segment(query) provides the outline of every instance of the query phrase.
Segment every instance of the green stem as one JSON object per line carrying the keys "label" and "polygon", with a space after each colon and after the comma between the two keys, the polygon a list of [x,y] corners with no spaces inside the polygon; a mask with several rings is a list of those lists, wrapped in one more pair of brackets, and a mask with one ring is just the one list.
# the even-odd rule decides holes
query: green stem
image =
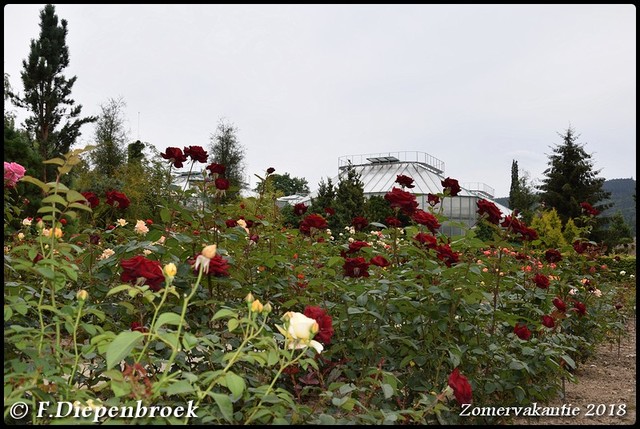
{"label": "green stem", "polygon": [[79,307],[78,312],[75,323],[73,333],[73,337],[75,358],[74,365],[71,374],[69,378],[69,386],[72,386],[73,381],[78,365],[80,357],[78,350],[77,337],[77,333],[79,324],[81,317],[84,304],[84,299],[80,299]]}

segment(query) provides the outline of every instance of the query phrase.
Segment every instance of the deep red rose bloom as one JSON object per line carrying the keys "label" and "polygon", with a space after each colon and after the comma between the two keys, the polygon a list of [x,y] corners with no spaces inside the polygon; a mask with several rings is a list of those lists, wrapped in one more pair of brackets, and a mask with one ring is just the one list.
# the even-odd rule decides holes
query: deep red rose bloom
{"label": "deep red rose bloom", "polygon": [[208,153],[200,146],[189,146],[184,148],[184,155],[189,156],[194,162],[197,161],[201,163],[207,163]]}
{"label": "deep red rose bloom", "polygon": [[396,217],[390,216],[388,217],[386,217],[385,222],[388,227],[402,227],[402,222],[398,219]]}
{"label": "deep red rose bloom", "polygon": [[584,303],[577,301],[574,302],[574,307],[579,315],[583,316],[584,315],[587,313],[586,305]]}
{"label": "deep red rose bloom", "polygon": [[224,178],[216,178],[214,184],[215,182],[215,187],[219,190],[225,190],[229,189],[230,184],[228,180]]}
{"label": "deep red rose bloom", "polygon": [[217,277],[228,277],[229,275],[228,269],[230,268],[228,261],[219,255],[215,255],[210,261],[209,268],[209,274],[213,274]]}
{"label": "deep red rose bloom", "polygon": [[471,386],[467,378],[460,373],[458,368],[455,368],[448,378],[448,385],[453,389],[454,395],[457,401],[460,405],[472,403],[472,391]]}
{"label": "deep red rose bloom", "polygon": [[112,206],[123,210],[127,208],[130,204],[130,200],[128,198],[124,193],[116,191],[107,191],[106,194],[106,203]]}
{"label": "deep red rose bloom", "polygon": [[179,168],[183,168],[183,163],[187,160],[187,156],[183,153],[181,149],[176,147],[168,147],[165,152],[160,155],[165,159],[170,160],[174,167]]}
{"label": "deep red rose bloom", "polygon": [[324,210],[325,214],[329,216],[334,215],[335,215],[335,210],[333,208],[329,207],[325,207]]}
{"label": "deep red rose bloom", "polygon": [[136,321],[132,322],[131,321],[130,327],[131,331],[138,331],[142,333],[144,333],[148,332],[148,329],[146,328],[140,323]]}
{"label": "deep red rose bloom", "polygon": [[345,276],[357,278],[360,277],[369,277],[368,268],[370,264],[362,257],[358,257],[356,258],[345,258],[345,262],[343,266]]}
{"label": "deep red rose bloom", "polygon": [[380,255],[376,255],[370,259],[370,264],[375,265],[381,267],[386,267],[390,265],[390,263],[385,257]]}
{"label": "deep red rose bloom", "polygon": [[416,234],[413,239],[424,245],[430,248],[435,248],[437,245],[437,239],[435,236],[425,233],[420,232]]}
{"label": "deep red rose bloom", "polygon": [[533,280],[537,287],[541,288],[542,289],[548,289],[550,284],[550,280],[549,279],[546,275],[540,274],[536,274]]}
{"label": "deep red rose bloom", "polygon": [[350,243],[349,244],[349,248],[348,253],[355,253],[357,252],[364,247],[370,247],[370,246],[367,242],[361,241],[354,241]]}
{"label": "deep red rose bloom", "polygon": [[553,305],[560,311],[562,312],[566,312],[566,305],[559,297],[555,297],[552,301]]}
{"label": "deep red rose bloom", "polygon": [[502,216],[502,213],[498,207],[494,203],[489,201],[485,199],[481,199],[477,201],[477,206],[478,208],[477,213],[480,215],[486,214],[488,218],[488,221],[494,224],[498,225]]}
{"label": "deep red rose bloom", "polygon": [[356,231],[360,231],[368,227],[369,223],[369,222],[365,217],[361,216],[357,216],[352,219],[352,225]]}
{"label": "deep red rose bloom", "polygon": [[306,235],[310,235],[312,228],[317,229],[327,229],[328,225],[325,219],[321,215],[315,214],[310,214],[305,217],[302,221],[299,228],[301,232]]}
{"label": "deep red rose bloom", "polygon": [[583,203],[580,203],[581,208],[588,214],[591,216],[597,216],[600,212],[596,209],[591,206],[592,205],[586,202],[581,202]]}
{"label": "deep red rose bloom", "polygon": [[334,332],[332,325],[332,318],[328,315],[324,309],[316,306],[306,306],[304,310],[303,314],[308,317],[315,320],[319,326],[319,330],[312,339],[320,342],[325,345],[329,345]]}
{"label": "deep red rose bloom", "polygon": [[91,192],[82,192],[81,195],[83,195],[87,201],[87,205],[91,207],[92,209],[98,206],[100,201],[99,200],[95,193]]}
{"label": "deep red rose bloom", "polygon": [[460,184],[459,186],[458,180],[447,177],[445,180],[441,181],[441,183],[443,187],[445,192],[449,189],[449,195],[452,196],[457,196],[461,189]]}
{"label": "deep red rose bloom", "polygon": [[513,215],[510,215],[505,217],[505,218],[500,225],[522,235],[522,240],[529,241],[534,240],[538,238],[537,232],[533,229],[528,227],[522,222]]}
{"label": "deep red rose bloom", "polygon": [[236,220],[232,219],[227,219],[225,222],[225,223],[228,228],[232,228],[238,225]]}
{"label": "deep red rose bloom", "polygon": [[213,162],[215,163],[212,163],[206,167],[205,168],[209,171],[211,175],[223,175],[225,172],[226,168],[224,165],[220,164]]}
{"label": "deep red rose bloom", "polygon": [[525,324],[517,323],[514,328],[514,332],[520,339],[527,340],[530,338],[531,334],[530,330],[529,330]]}
{"label": "deep red rose bloom", "polygon": [[93,234],[89,235],[89,243],[94,245],[98,245],[100,241],[100,236],[97,234]]}
{"label": "deep red rose bloom", "polygon": [[581,254],[591,249],[593,246],[590,242],[586,241],[584,241],[576,240],[573,244],[573,248],[577,253]]}
{"label": "deep red rose bloom", "polygon": [[552,328],[555,326],[554,318],[549,315],[543,315],[542,318],[542,323],[545,327]]}
{"label": "deep red rose bloom", "polygon": [[554,249],[548,249],[545,253],[545,257],[546,261],[550,263],[554,263],[558,262],[562,260],[562,256],[561,254],[558,250]]}
{"label": "deep red rose bloom", "polygon": [[418,209],[413,213],[412,218],[416,223],[427,226],[428,230],[429,229],[434,235],[440,226],[441,226],[436,217],[432,214],[424,211],[425,210]]}
{"label": "deep red rose bloom", "polygon": [[445,244],[436,247],[437,257],[444,262],[447,267],[451,267],[455,263],[459,262],[459,258],[460,254],[457,252],[452,251],[449,244]]}
{"label": "deep red rose bloom", "polygon": [[268,175],[273,173],[275,172],[275,168],[271,167],[266,170],[266,171]]}
{"label": "deep red rose bloom", "polygon": [[397,175],[396,181],[394,181],[404,188],[413,188],[415,187],[414,183],[414,179],[408,176],[404,175]]}
{"label": "deep red rose bloom", "polygon": [[413,214],[419,205],[414,194],[405,191],[399,188],[394,188],[383,197],[387,200],[392,208],[398,208],[408,215]]}
{"label": "deep red rose bloom", "polygon": [[433,207],[439,203],[440,203],[440,199],[438,195],[430,193],[427,196],[427,200],[429,205]]}
{"label": "deep red rose bloom", "polygon": [[37,255],[33,258],[32,262],[35,264],[39,262],[40,260],[44,259],[44,257],[41,253],[37,253]]}
{"label": "deep red rose bloom", "polygon": [[298,216],[305,214],[308,208],[304,203],[298,203],[294,205],[293,210],[294,214]]}
{"label": "deep red rose bloom", "polygon": [[148,259],[143,256],[135,256],[129,259],[125,259],[121,260],[120,264],[123,269],[120,279],[124,282],[131,282],[136,283],[138,279],[142,277],[145,278],[144,285],[149,285],[150,289],[157,292],[161,289],[161,284],[164,280],[164,277],[160,263],[161,262]]}

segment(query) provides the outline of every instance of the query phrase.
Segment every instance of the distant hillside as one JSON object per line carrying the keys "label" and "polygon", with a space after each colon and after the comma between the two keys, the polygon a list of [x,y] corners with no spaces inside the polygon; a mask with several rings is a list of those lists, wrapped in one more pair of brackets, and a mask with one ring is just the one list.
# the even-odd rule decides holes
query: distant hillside
{"label": "distant hillside", "polygon": [[[636,180],[630,178],[628,179],[614,179],[606,180],[603,185],[604,191],[611,192],[610,199],[606,202],[610,202],[614,204],[611,208],[602,213],[606,216],[613,216],[617,211],[621,212],[626,222],[630,227],[634,236],[636,235],[636,203],[633,198],[636,192]],[[499,198],[494,198],[495,202],[503,205],[509,208],[508,201],[508,197],[501,197]]]}

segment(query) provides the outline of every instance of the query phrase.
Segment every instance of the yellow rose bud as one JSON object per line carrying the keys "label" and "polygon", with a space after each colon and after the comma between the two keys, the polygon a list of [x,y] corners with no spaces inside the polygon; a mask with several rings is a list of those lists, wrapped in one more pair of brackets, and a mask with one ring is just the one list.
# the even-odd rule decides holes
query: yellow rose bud
{"label": "yellow rose bud", "polygon": [[263,312],[266,314],[270,313],[272,311],[272,307],[270,303],[268,303],[263,306]]}
{"label": "yellow rose bud", "polygon": [[201,254],[207,258],[211,259],[215,257],[217,249],[217,247],[214,243],[213,245],[209,245],[205,247],[204,248],[201,253]]}
{"label": "yellow rose bud", "polygon": [[249,304],[253,303],[255,299],[251,292],[250,292],[246,295],[245,299],[245,303],[246,302]]}
{"label": "yellow rose bud", "polygon": [[314,322],[311,327],[310,332],[315,335],[319,330],[319,324],[316,322]]}
{"label": "yellow rose bud", "polygon": [[88,292],[85,290],[81,290],[77,292],[76,296],[78,300],[83,300],[83,301],[87,299],[88,297]]}
{"label": "yellow rose bud", "polygon": [[63,232],[61,228],[56,227],[55,229],[54,227],[54,234],[55,238],[61,238],[63,234]]}
{"label": "yellow rose bud", "polygon": [[169,263],[164,266],[164,271],[165,275],[169,277],[173,277],[175,276],[177,272],[177,268],[175,264],[173,263]]}
{"label": "yellow rose bud", "polygon": [[259,300],[256,300],[251,303],[251,311],[256,313],[260,313],[262,312],[264,307]]}

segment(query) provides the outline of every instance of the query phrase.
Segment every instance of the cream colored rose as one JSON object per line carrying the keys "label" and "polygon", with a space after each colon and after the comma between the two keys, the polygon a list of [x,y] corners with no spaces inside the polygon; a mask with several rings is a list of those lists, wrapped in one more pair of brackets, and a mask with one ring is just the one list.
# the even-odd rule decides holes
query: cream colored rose
{"label": "cream colored rose", "polygon": [[173,263],[169,263],[164,266],[164,272],[166,276],[173,278],[177,273],[177,268],[175,264]]}
{"label": "cream colored rose", "polygon": [[215,257],[217,249],[217,246],[214,244],[207,246],[203,248],[201,254],[207,258],[211,259]]}
{"label": "cream colored rose", "polygon": [[119,226],[123,227],[127,225],[128,223],[125,219],[121,218],[116,221],[116,222]]}
{"label": "cream colored rose", "polygon": [[136,224],[134,228],[134,231],[139,234],[144,235],[149,232],[149,228],[146,225],[145,221],[141,220],[137,220]]}
{"label": "cream colored rose", "polygon": [[285,324],[285,329],[277,325],[278,330],[284,335],[287,341],[287,347],[291,349],[294,348],[298,349],[310,346],[314,348],[318,353],[322,352],[323,348],[322,344],[312,339],[314,335],[318,332],[319,326],[315,319],[310,318],[299,312],[293,312],[289,311],[283,317]]}

